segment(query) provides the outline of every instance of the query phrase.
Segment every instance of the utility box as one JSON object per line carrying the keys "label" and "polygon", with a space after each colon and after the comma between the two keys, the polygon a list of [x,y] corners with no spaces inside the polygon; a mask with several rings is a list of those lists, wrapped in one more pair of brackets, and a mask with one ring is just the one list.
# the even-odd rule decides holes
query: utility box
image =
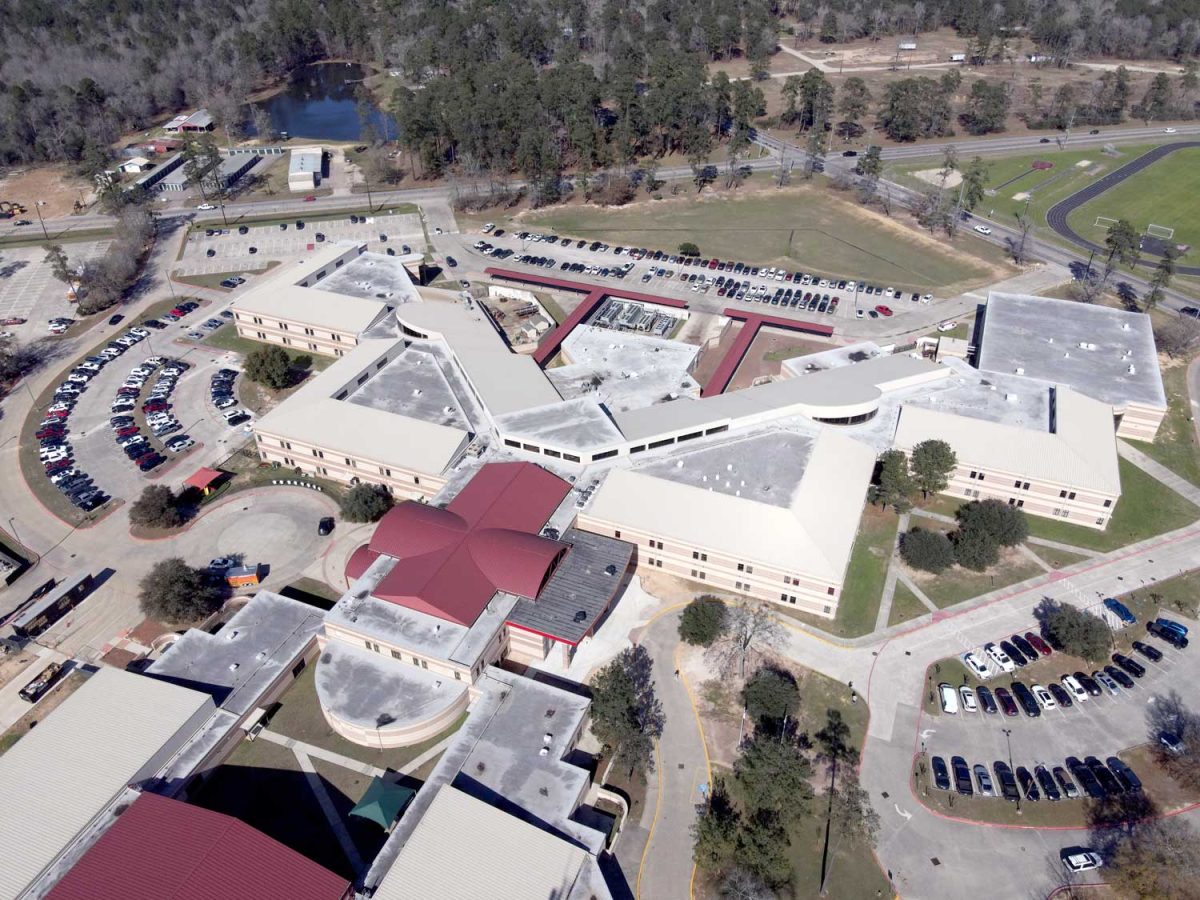
{"label": "utility box", "polygon": [[235,588],[258,585],[261,581],[261,565],[254,565],[230,568],[225,574],[225,580],[230,586]]}

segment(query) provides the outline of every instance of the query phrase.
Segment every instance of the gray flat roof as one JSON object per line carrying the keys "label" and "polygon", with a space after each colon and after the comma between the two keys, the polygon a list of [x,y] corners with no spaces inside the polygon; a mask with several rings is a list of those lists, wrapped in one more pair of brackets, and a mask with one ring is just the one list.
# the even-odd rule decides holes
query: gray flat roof
{"label": "gray flat roof", "polygon": [[1163,409],[1166,404],[1151,323],[1147,315],[1097,305],[1025,295],[990,292],[984,316],[978,366],[981,370],[1024,375],[1073,387],[1082,394],[1118,407],[1131,402]]}
{"label": "gray flat roof", "polygon": [[366,729],[374,729],[381,720],[389,727],[424,721],[454,703],[467,689],[467,683],[414,665],[406,665],[388,655],[380,654],[341,640],[330,640],[318,660],[315,672],[316,689],[322,706],[338,719]]}
{"label": "gray flat roof", "polygon": [[313,289],[348,296],[386,301],[390,305],[420,302],[420,298],[405,267],[397,258],[374,252],[365,252],[313,285]]}
{"label": "gray flat roof", "polygon": [[1049,382],[1029,378],[975,370],[958,360],[949,360],[946,364],[955,371],[954,376],[928,388],[928,390],[906,401],[907,405],[1039,431],[1048,431],[1050,426],[1050,394],[1052,386]]}
{"label": "gray flat roof", "polygon": [[507,620],[518,626],[577,645],[596,624],[614,597],[634,552],[635,546],[625,541],[571,528],[560,539],[572,547],[534,600],[519,597]]}
{"label": "gray flat roof", "polygon": [[558,448],[588,452],[610,446],[617,446],[624,442],[624,436],[593,397],[580,397],[575,399],[519,411],[496,417],[497,430],[505,437]]}
{"label": "gray flat roof", "polygon": [[773,430],[740,439],[727,440],[686,453],[678,453],[644,466],[636,467],[636,471],[679,483],[788,509],[811,458],[814,436]]}
{"label": "gray flat roof", "polygon": [[426,341],[421,348],[414,346],[408,348],[349,396],[348,402],[437,424],[473,431],[474,425],[462,411],[463,399],[471,400],[469,391],[453,389],[437,356],[425,349]]}
{"label": "gray flat roof", "polygon": [[301,602],[267,591],[261,591],[233,616],[219,632],[213,634],[197,629],[189,629],[147,670],[147,674],[187,687],[211,693],[220,706],[240,715],[255,707],[263,693],[285,668],[290,668],[312,641],[322,625],[324,612]]}

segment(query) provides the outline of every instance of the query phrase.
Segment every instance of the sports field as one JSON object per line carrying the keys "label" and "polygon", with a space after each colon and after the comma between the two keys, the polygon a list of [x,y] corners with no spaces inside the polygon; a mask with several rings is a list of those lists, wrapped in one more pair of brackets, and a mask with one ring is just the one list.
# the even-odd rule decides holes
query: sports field
{"label": "sports field", "polygon": [[1128,219],[1140,233],[1151,223],[1174,228],[1174,241],[1200,249],[1200,203],[1196,200],[1200,193],[1200,148],[1190,148],[1172,153],[1076,210],[1068,219],[1068,224],[1084,237],[1101,242],[1106,229],[1094,225],[1098,216]]}
{"label": "sports field", "polygon": [[555,230],[558,234],[672,251],[684,242],[695,242],[702,255],[867,281],[912,290],[962,291],[985,281],[1003,277],[1011,271],[1001,258],[1001,251],[963,231],[952,246],[895,223],[815,186],[747,193],[732,198],[717,194],[659,201],[645,200],[617,209],[577,206],[562,207],[525,216],[521,223]]}

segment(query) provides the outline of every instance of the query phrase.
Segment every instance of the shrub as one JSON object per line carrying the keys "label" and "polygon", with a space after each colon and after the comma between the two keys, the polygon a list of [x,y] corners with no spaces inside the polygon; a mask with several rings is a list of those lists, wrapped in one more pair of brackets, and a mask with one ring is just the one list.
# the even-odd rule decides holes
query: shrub
{"label": "shrub", "polygon": [[696,257],[700,255],[700,251],[697,245],[692,242],[684,242],[679,245],[678,251],[681,255]]}
{"label": "shrub", "polygon": [[361,484],[355,486],[348,491],[341,503],[341,513],[343,518],[352,522],[376,522],[392,508],[394,502],[391,495],[383,486],[370,484]]}
{"label": "shrub", "polygon": [[953,536],[954,555],[959,565],[977,571],[983,571],[999,561],[999,545],[989,533],[976,527],[966,529],[960,528]]}
{"label": "shrub", "polygon": [[1111,630],[1100,617],[1069,604],[1054,603],[1046,608],[1042,617],[1044,632],[1051,643],[1064,652],[1098,663],[1107,657],[1111,640]]}
{"label": "shrub", "polygon": [[698,646],[709,646],[725,633],[726,607],[723,601],[715,597],[705,595],[695,599],[683,610],[678,627],[680,639],[687,643]]}
{"label": "shrub", "polygon": [[794,716],[799,703],[799,690],[794,677],[789,672],[764,665],[747,682],[742,692],[742,698],[747,712],[760,727],[779,733],[786,718]]}
{"label": "shrub", "polygon": [[265,346],[252,351],[246,356],[244,370],[246,377],[275,390],[284,389],[292,383],[292,361],[286,351],[276,346]]}
{"label": "shrub", "polygon": [[914,528],[901,536],[900,547],[901,558],[910,566],[920,570],[939,573],[953,566],[955,561],[955,550],[950,540],[944,533],[918,528]]}
{"label": "shrub", "polygon": [[164,485],[150,485],[145,487],[139,498],[131,505],[129,515],[131,523],[137,526],[167,529],[179,526],[183,521],[183,516],[179,508],[178,500],[170,489]]}

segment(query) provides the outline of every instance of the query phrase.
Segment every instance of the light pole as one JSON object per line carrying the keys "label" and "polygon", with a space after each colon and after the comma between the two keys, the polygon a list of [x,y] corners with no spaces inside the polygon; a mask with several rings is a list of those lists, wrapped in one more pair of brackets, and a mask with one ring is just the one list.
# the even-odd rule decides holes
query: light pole
{"label": "light pole", "polygon": [[[1003,728],[1002,731],[1006,737],[1006,741],[1008,754],[1008,763],[1010,775],[1015,779],[1011,749],[1011,736],[1012,732],[1011,728]],[[1021,791],[1019,783],[1017,786],[1017,798],[1016,802],[1018,815],[1022,815],[1021,806]]]}
{"label": "light pole", "polygon": [[39,221],[45,240],[49,241],[48,233],[40,210],[40,206],[44,205],[44,201],[39,200],[35,202],[35,211],[37,214]]}
{"label": "light pole", "polygon": [[9,529],[15,539],[20,543],[21,543],[19,536],[15,528],[15,516],[10,516],[7,521],[8,521]]}

